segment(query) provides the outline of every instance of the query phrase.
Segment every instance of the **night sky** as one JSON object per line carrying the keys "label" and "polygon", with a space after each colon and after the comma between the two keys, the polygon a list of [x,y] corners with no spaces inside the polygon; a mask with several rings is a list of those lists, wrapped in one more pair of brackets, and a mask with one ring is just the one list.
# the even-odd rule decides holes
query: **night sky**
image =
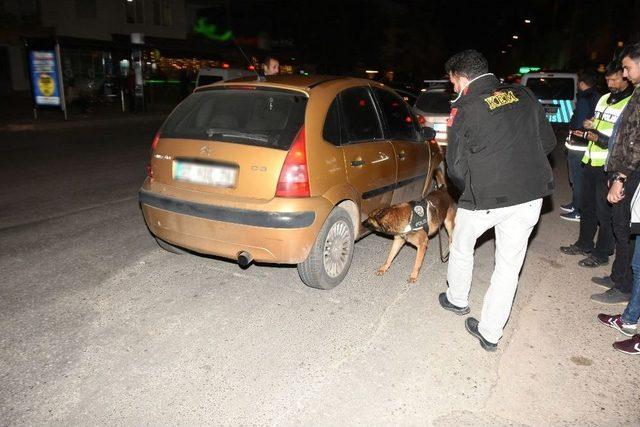
{"label": "night sky", "polygon": [[[293,47],[275,47],[273,52],[293,52],[297,61],[315,64],[317,72],[342,74],[360,68],[393,69],[400,78],[411,79],[438,77],[443,74],[443,63],[451,54],[466,48],[477,48],[488,57],[492,70],[502,75],[514,74],[521,65],[540,66],[549,69],[577,69],[597,66],[611,60],[618,41],[628,43],[640,39],[640,0],[585,1],[581,0],[487,1],[433,0],[413,1],[371,0],[363,1],[326,0],[321,2],[278,1],[227,2],[231,11],[228,21],[237,35],[255,33],[258,28],[269,33],[270,38],[276,41],[293,41]],[[531,19],[531,24],[525,24],[524,19]]]}

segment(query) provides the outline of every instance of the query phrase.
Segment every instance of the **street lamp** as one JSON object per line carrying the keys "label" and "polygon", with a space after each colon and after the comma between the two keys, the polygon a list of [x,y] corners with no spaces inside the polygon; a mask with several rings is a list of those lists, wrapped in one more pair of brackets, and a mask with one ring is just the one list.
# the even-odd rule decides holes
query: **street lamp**
{"label": "street lamp", "polygon": [[515,40],[519,39],[519,36],[518,35],[514,35],[511,37]]}
{"label": "street lamp", "polygon": [[526,24],[530,24],[531,22],[531,20],[529,19],[524,19],[524,23]]}

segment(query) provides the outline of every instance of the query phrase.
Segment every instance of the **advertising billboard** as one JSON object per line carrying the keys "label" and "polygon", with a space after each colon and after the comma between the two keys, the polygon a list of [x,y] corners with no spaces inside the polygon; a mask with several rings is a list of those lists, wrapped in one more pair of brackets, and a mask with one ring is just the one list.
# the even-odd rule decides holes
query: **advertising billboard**
{"label": "advertising billboard", "polygon": [[34,50],[29,52],[29,61],[31,73],[31,79],[33,90],[35,106],[62,107],[61,88],[55,50]]}

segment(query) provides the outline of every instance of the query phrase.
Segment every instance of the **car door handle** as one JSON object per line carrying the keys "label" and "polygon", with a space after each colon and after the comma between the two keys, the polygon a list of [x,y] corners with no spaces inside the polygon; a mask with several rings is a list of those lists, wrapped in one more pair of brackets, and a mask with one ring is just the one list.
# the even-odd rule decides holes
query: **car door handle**
{"label": "car door handle", "polygon": [[355,158],[357,159],[352,160],[350,164],[351,164],[352,167],[362,167],[365,163],[365,161],[360,157]]}
{"label": "car door handle", "polygon": [[406,153],[404,151],[400,151],[397,156],[398,159],[402,160],[406,158]]}

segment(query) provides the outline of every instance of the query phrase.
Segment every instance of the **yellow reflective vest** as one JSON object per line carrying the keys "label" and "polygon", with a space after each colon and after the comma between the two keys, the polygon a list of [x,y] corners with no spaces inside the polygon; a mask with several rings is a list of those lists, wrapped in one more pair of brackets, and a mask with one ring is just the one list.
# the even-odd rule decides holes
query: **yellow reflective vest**
{"label": "yellow reflective vest", "polygon": [[[598,102],[595,109],[595,114],[593,122],[593,131],[596,131],[610,138],[615,124],[629,100],[631,96],[625,97],[616,103],[608,105],[608,102],[611,92],[602,96]],[[605,148],[598,146],[594,141],[589,141],[581,162],[597,167],[602,167],[605,165],[608,153],[608,149],[604,143]]]}

